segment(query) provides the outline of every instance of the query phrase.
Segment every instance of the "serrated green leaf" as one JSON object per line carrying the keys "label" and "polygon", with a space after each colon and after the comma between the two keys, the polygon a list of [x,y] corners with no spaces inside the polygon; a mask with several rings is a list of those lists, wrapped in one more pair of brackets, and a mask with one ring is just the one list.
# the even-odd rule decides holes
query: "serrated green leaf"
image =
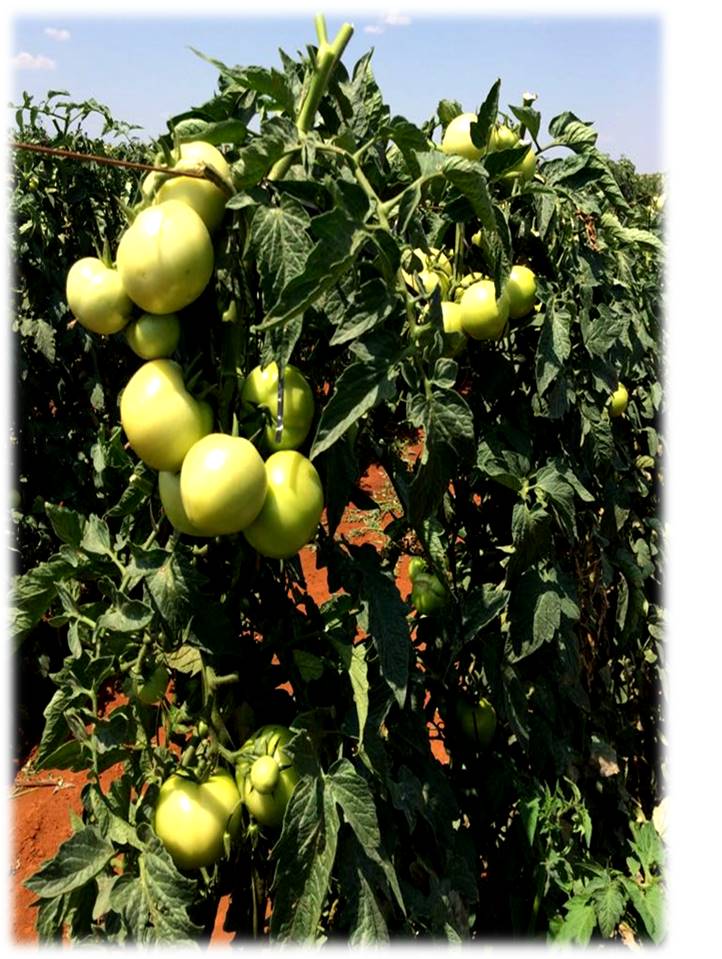
{"label": "serrated green leaf", "polygon": [[567,311],[553,306],[546,311],[536,354],[536,378],[538,391],[541,396],[557,376],[563,367],[571,352],[570,326],[571,318]]}
{"label": "serrated green leaf", "polygon": [[100,837],[94,829],[87,827],[73,834],[69,839],[62,843],[54,857],[43,864],[38,871],[24,881],[24,885],[41,898],[50,898],[67,893],[84,885],[102,871],[116,852],[115,847]]}
{"label": "serrated green leaf", "polygon": [[391,398],[395,391],[394,381],[397,369],[389,357],[373,362],[361,362],[353,363],[344,370],[338,380],[331,398],[323,409],[312,445],[310,456],[312,460],[330,447],[345,433],[347,429],[365,413],[383,401]]}
{"label": "serrated green leaf", "polygon": [[320,939],[319,921],[328,893],[331,874],[336,854],[337,838],[340,823],[334,797],[328,789],[323,776],[314,777],[306,776],[299,781],[292,794],[284,816],[281,835],[273,850],[276,866],[273,886],[275,894],[270,933],[272,942],[283,943],[310,944]]}
{"label": "serrated green leaf", "polygon": [[602,889],[593,894],[593,903],[596,911],[598,923],[603,936],[610,938],[614,935],[616,928],[624,913],[627,897],[623,894],[621,885],[614,879],[609,879]]}
{"label": "serrated green leaf", "polygon": [[583,897],[574,897],[564,905],[567,911],[555,938],[555,942],[567,943],[576,943],[582,945],[588,945],[597,923],[595,908]]}

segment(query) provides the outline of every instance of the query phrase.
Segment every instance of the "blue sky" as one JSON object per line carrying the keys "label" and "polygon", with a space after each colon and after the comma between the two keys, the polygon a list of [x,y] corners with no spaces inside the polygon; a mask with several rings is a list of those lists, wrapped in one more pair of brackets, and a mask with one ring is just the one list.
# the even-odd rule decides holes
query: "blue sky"
{"label": "blue sky", "polygon": [[[355,31],[343,60],[350,67],[369,47],[374,47],[373,69],[391,111],[418,123],[433,114],[440,98],[458,99],[465,109],[476,109],[497,77],[502,78],[501,104],[519,103],[525,90],[537,93],[544,129],[551,118],[565,109],[595,123],[601,148],[615,157],[628,155],[642,173],[666,168],[663,153],[662,23],[659,16],[519,16],[503,19],[497,16],[394,14],[361,11],[345,16],[327,16],[331,36],[344,19],[354,23]],[[278,66],[278,47],[293,55],[315,39],[311,11],[282,15],[228,17],[221,12],[204,17],[166,16],[156,9],[148,18],[112,11],[106,16],[93,18],[89,13],[17,13],[11,22],[10,47],[11,72],[9,93],[16,101],[24,89],[40,97],[50,89],[67,89],[75,99],[95,98],[109,106],[116,117],[140,124],[149,137],[166,131],[165,119],[213,96],[217,75],[215,69],[189,51],[191,46],[228,64]]]}

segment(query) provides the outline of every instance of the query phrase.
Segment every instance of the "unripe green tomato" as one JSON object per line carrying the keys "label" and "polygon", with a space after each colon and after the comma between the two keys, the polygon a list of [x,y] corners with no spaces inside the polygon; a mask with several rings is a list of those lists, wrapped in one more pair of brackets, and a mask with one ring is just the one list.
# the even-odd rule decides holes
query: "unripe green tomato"
{"label": "unripe green tomato", "polygon": [[426,572],[418,572],[412,579],[411,601],[416,610],[421,614],[432,614],[443,608],[448,603],[448,595],[446,589],[435,574]]}
{"label": "unripe green tomato", "polygon": [[[286,807],[299,777],[298,772],[283,748],[290,740],[293,735],[287,727],[276,725],[260,727],[241,749],[241,755],[236,767],[236,781],[242,798],[252,816],[263,825],[277,827],[281,825]],[[272,772],[269,768],[269,759],[276,765],[277,773]],[[264,762],[256,766],[260,758]],[[260,790],[253,782],[260,784]]]}
{"label": "unripe green tomato", "polygon": [[188,517],[183,504],[180,489],[180,473],[160,471],[158,475],[158,483],[161,502],[167,518],[175,530],[184,534],[198,537],[208,535],[193,524]]}
{"label": "unripe green tomato", "polygon": [[180,337],[180,322],[177,313],[159,315],[147,313],[143,313],[135,320],[128,324],[125,330],[125,337],[130,347],[137,356],[147,360],[168,357],[176,350]]}
{"label": "unripe green tomato", "polygon": [[216,771],[205,782],[199,783],[182,774],[174,774],[162,784],[154,813],[154,829],[178,867],[184,869],[193,869],[210,866],[223,856],[224,848],[224,836],[238,811],[241,797],[234,779],[226,771]]}
{"label": "unripe green tomato", "polygon": [[499,124],[494,126],[491,133],[489,145],[489,152],[495,152],[512,148],[518,145],[519,137],[517,133],[509,128],[506,124]]}
{"label": "unripe green tomato", "polygon": [[201,217],[188,205],[178,200],[169,200],[149,207],[141,212],[122,236],[117,250],[117,267],[126,293],[142,310],[156,314],[166,314],[178,311],[197,299],[206,287],[213,272],[214,260],[213,248],[209,233]]}
{"label": "unripe green tomato", "polygon": [[133,375],[123,391],[120,404],[121,422],[132,449],[146,464],[157,470],[178,472],[188,450],[210,430],[208,405],[200,403],[186,391],[180,366],[172,360],[163,358],[149,361],[141,366]]}
{"label": "unripe green tomato", "polygon": [[266,794],[272,793],[277,786],[280,776],[280,770],[277,760],[271,756],[265,755],[257,758],[251,767],[249,775],[252,787],[260,793]]}
{"label": "unripe green tomato", "polygon": [[280,440],[276,442],[276,419],[278,411],[278,366],[273,362],[264,368],[259,365],[251,371],[245,381],[241,395],[242,402],[265,407],[270,413],[272,422],[266,426],[264,433],[265,444],[272,452],[283,450],[296,449],[303,444],[311,428],[315,410],[315,401],[310,385],[304,376],[295,366],[287,365],[284,376],[283,411],[283,427]]}
{"label": "unripe green tomato", "polygon": [[271,455],[265,463],[267,489],[262,508],[253,522],[243,530],[245,538],[261,555],[272,558],[287,558],[294,555],[315,536],[324,506],[323,488],[317,471],[309,459],[295,450],[281,450]]}
{"label": "unripe green tomato", "polygon": [[536,277],[533,271],[524,265],[513,265],[505,287],[505,291],[509,299],[509,319],[516,319],[522,318],[532,311],[536,295]]}
{"label": "unripe green tomato", "polygon": [[462,309],[460,304],[452,301],[442,300],[441,305],[445,342],[444,355],[448,357],[454,357],[460,354],[467,345],[467,338],[461,324]]}
{"label": "unripe green tomato", "polygon": [[424,573],[427,569],[427,565],[424,559],[418,556],[413,556],[410,560],[408,570],[409,577],[413,581],[419,573]]}
{"label": "unripe green tomato", "polygon": [[512,181],[518,179],[522,181],[530,179],[535,175],[537,162],[536,155],[530,145],[527,152],[516,166],[502,175],[501,179],[507,181]]}
{"label": "unripe green tomato", "polygon": [[255,520],[264,504],[267,486],[266,471],[260,454],[249,440],[220,433],[210,433],[202,438],[189,449],[183,460],[180,477],[180,493],[186,514],[192,525],[210,535],[228,535],[245,529]]}
{"label": "unripe green tomato", "polygon": [[476,147],[471,138],[470,129],[471,123],[478,121],[475,113],[462,113],[451,120],[446,128],[442,139],[441,148],[444,153],[451,155],[458,155],[470,160],[479,160],[486,150],[482,147]]}
{"label": "unripe green tomato", "polygon": [[616,417],[621,415],[625,412],[628,405],[628,393],[626,388],[621,382],[613,393],[609,402],[611,416]]}
{"label": "unripe green tomato", "polygon": [[107,335],[117,332],[124,328],[129,321],[132,309],[132,303],[123,286],[119,273],[114,269],[107,267],[99,258],[85,257],[75,262],[69,270],[66,281],[66,298],[71,311],[81,325],[92,332]]}
{"label": "unripe green tomato", "polygon": [[[155,203],[160,203],[170,200],[178,200],[190,206],[201,218],[209,231],[213,232],[220,224],[224,215],[227,196],[221,189],[209,180],[196,177],[185,177],[173,176],[167,178],[157,191]],[[220,151],[210,144],[202,141],[195,141],[181,144],[179,161],[174,165],[173,170],[201,172],[203,164],[213,168],[232,190],[232,180],[230,167]]]}
{"label": "unripe green tomato", "polygon": [[[447,296],[452,273],[451,263],[446,255],[441,250],[431,247],[428,254],[421,249],[416,249],[405,259],[409,270],[401,269],[405,281],[410,288],[419,293],[423,292],[428,296],[438,287],[442,300]],[[412,259],[418,259],[422,265],[422,269],[417,272],[411,271]]]}
{"label": "unripe green tomato", "polygon": [[461,321],[462,328],[467,335],[478,340],[494,339],[499,337],[503,331],[509,316],[509,298],[503,291],[497,299],[493,280],[481,280],[468,287],[464,292],[460,302],[462,310]]}
{"label": "unripe green tomato", "polygon": [[167,668],[162,664],[157,664],[147,680],[139,686],[137,694],[140,701],[147,705],[153,705],[159,702],[166,692],[170,678],[170,674]]}
{"label": "unripe green tomato", "polygon": [[[478,271],[473,271],[473,272],[464,276],[457,284],[454,291],[454,302],[460,303],[462,297],[466,289],[467,289],[474,284],[484,279],[489,279],[485,275]],[[474,238],[472,236],[472,243]]]}
{"label": "unripe green tomato", "polygon": [[466,699],[460,697],[455,703],[455,718],[464,737],[470,745],[482,748],[486,748],[490,743],[496,730],[497,720],[495,709],[486,698],[481,697],[475,705]]}

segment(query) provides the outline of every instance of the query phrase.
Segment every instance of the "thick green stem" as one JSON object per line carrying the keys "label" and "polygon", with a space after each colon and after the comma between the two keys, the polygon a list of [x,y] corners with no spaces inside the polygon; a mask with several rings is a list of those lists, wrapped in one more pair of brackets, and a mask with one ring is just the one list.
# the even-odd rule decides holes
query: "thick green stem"
{"label": "thick green stem", "polygon": [[[342,55],[353,33],[353,27],[347,23],[343,24],[332,43],[328,42],[324,17],[320,14],[315,17],[315,23],[318,40],[318,51],[314,67],[314,73],[297,118],[296,127],[301,137],[305,136],[312,129],[317,111],[322,98],[326,91],[333,68]],[[281,157],[272,168],[268,176],[271,181],[282,179],[291,165],[293,153]]]}

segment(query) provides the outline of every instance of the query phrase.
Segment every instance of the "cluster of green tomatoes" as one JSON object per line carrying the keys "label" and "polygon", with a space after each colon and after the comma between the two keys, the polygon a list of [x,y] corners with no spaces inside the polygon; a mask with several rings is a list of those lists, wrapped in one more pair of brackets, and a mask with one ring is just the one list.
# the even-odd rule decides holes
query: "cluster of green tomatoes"
{"label": "cluster of green tomatoes", "polygon": [[[130,447],[142,461],[158,472],[159,493],[167,518],[179,533],[202,538],[241,533],[260,554],[272,558],[289,558],[314,537],[325,504],[319,475],[308,457],[299,452],[310,431],[316,409],[312,389],[300,371],[289,365],[284,371],[280,392],[277,365],[254,368],[245,379],[240,398],[244,409],[262,408],[266,426],[251,438],[215,431],[213,410],[208,403],[192,395],[185,385],[182,367],[172,358],[182,330],[179,312],[196,300],[208,285],[214,270],[213,234],[221,224],[227,198],[233,192],[230,169],[222,154],[212,145],[198,141],[182,144],[173,171],[190,172],[212,168],[216,182],[196,176],[149,173],[142,186],[146,203],[120,238],[115,264],[88,256],[72,265],[66,283],[68,305],[79,323],[96,334],[109,335],[122,331],[131,349],[144,361],[127,383],[120,398],[120,420]],[[278,406],[282,396],[282,419],[278,422]]]}
{"label": "cluster of green tomatoes", "polygon": [[285,726],[269,725],[260,728],[241,748],[234,773],[219,768],[204,780],[199,780],[190,772],[182,768],[167,779],[161,786],[154,812],[154,829],[178,867],[187,870],[209,867],[228,854],[231,844],[241,833],[243,806],[251,814],[255,822],[273,829],[281,825],[286,807],[299,777],[298,771],[284,748],[292,737],[291,731]]}
{"label": "cluster of green tomatoes", "polygon": [[[233,192],[230,168],[219,150],[201,141],[181,144],[172,176],[152,171],[142,183],[143,203],[118,243],[115,262],[93,257],[82,257],[67,272],[66,295],[70,310],[80,325],[97,335],[121,334],[141,362],[120,394],[120,421],[131,450],[147,465],[158,472],[158,490],[165,514],[176,533],[199,538],[241,534],[258,553],[269,558],[290,558],[314,537],[325,505],[320,477],[309,458],[299,451],[309,435],[315,413],[314,393],[300,370],[288,364],[281,378],[276,363],[250,370],[241,389],[242,422],[263,423],[250,437],[216,431],[212,406],[187,388],[182,367],[172,358],[181,338],[183,310],[199,298],[214,275],[213,236],[221,224],[228,196]],[[162,784],[154,813],[154,829],[179,867],[187,870],[210,866],[227,852],[228,842],[238,834],[243,806],[258,824],[278,828],[299,774],[284,749],[292,734],[286,727],[266,726],[256,731],[239,750],[233,773],[220,767],[204,778],[182,766]],[[162,663],[136,691],[140,701],[148,705],[158,702],[170,679]],[[189,175],[209,168],[215,173],[213,180]]]}

